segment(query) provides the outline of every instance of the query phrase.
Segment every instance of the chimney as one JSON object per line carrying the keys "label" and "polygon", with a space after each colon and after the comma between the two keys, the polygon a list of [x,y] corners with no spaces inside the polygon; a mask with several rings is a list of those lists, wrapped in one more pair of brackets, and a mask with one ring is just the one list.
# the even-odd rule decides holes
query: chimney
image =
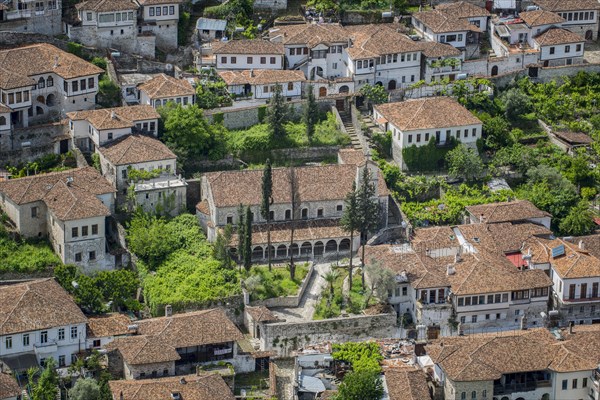
{"label": "chimney", "polygon": [[527,319],[525,315],[524,314],[521,318],[520,323],[520,329],[523,330],[527,330]]}
{"label": "chimney", "polygon": [[55,56],[53,68],[57,68],[59,65],[59,57],[57,56]]}
{"label": "chimney", "polygon": [[480,219],[479,217],[480,223],[484,223],[485,217],[484,219],[484,214],[482,214],[484,213],[480,214]]}
{"label": "chimney", "polygon": [[66,182],[67,186],[69,186],[70,187],[73,181],[73,177],[69,177],[71,176],[67,177]]}
{"label": "chimney", "polygon": [[167,317],[171,317],[172,315],[172,305],[166,305],[165,308],[165,316]]}
{"label": "chimney", "polygon": [[579,249],[581,250],[585,250],[585,243],[581,240],[579,240],[578,245]]}
{"label": "chimney", "polygon": [[124,396],[122,391],[121,390],[119,397],[120,400],[124,400]]}
{"label": "chimney", "polygon": [[253,69],[250,69],[250,77],[254,77],[254,73]]}
{"label": "chimney", "polygon": [[464,336],[464,334],[462,324],[460,321],[458,324],[458,336]]}
{"label": "chimney", "polygon": [[133,325],[128,325],[127,328],[128,333],[133,335],[137,334],[138,330],[138,325],[136,324],[131,324]]}
{"label": "chimney", "polygon": [[461,262],[462,260],[460,253],[456,253],[454,257],[454,262],[455,264]]}
{"label": "chimney", "polygon": [[452,264],[448,264],[450,265],[447,265],[447,276],[454,275],[455,273],[455,269],[453,265]]}
{"label": "chimney", "polygon": [[573,331],[574,323],[575,322],[571,321],[570,320],[568,330],[569,334],[573,334]]}
{"label": "chimney", "polygon": [[186,379],[183,377],[180,379],[180,384],[182,384],[182,385],[187,383]]}
{"label": "chimney", "polygon": [[114,110],[112,111],[111,112],[111,119],[117,119],[117,116]]}

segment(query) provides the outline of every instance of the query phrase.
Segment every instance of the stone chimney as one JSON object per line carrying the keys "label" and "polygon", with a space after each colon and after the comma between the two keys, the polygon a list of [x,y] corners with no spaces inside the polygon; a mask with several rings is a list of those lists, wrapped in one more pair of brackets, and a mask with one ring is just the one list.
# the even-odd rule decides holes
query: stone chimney
{"label": "stone chimney", "polygon": [[585,243],[581,240],[579,240],[578,245],[579,249],[582,250],[586,250],[585,245]]}
{"label": "stone chimney", "polygon": [[523,330],[527,330],[527,320],[526,315],[524,315],[521,317],[520,324],[520,329]]}
{"label": "stone chimney", "polygon": [[568,330],[569,334],[573,334],[574,322],[572,321],[569,322]]}
{"label": "stone chimney", "polygon": [[111,119],[117,119],[117,116],[114,110],[112,111],[111,112]]}
{"label": "stone chimney", "polygon": [[252,69],[250,69],[250,77],[254,77],[254,70]]}
{"label": "stone chimney", "polygon": [[166,305],[165,308],[165,316],[167,317],[171,317],[172,315],[172,306],[170,305]]}
{"label": "stone chimney", "polygon": [[60,57],[56,56],[55,55],[53,68],[57,68],[59,65],[59,58]]}
{"label": "stone chimney", "polygon": [[447,276],[454,275],[456,271],[454,265],[450,264],[448,265],[447,266]]}
{"label": "stone chimney", "polygon": [[481,215],[480,213],[479,221],[480,223],[484,223],[485,219],[483,212]]}
{"label": "stone chimney", "polygon": [[463,326],[462,328],[462,324],[460,321],[458,324],[458,336],[462,336],[464,335]]}

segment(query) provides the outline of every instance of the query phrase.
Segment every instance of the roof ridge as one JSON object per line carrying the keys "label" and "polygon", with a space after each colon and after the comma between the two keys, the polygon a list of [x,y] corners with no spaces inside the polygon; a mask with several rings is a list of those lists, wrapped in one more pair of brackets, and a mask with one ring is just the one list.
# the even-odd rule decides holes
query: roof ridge
{"label": "roof ridge", "polygon": [[31,289],[29,283],[31,282],[26,282],[25,285],[27,288],[21,295],[18,301],[15,302],[15,305],[8,315],[5,320],[0,326],[2,329],[8,320],[12,315],[15,310],[19,305],[26,293],[28,293]]}
{"label": "roof ridge", "polygon": [[[132,146],[134,142],[133,137],[133,135],[128,135],[126,139],[124,140],[123,141],[128,140],[128,142],[129,142],[127,146],[122,153],[119,158],[117,162],[118,163],[120,163],[123,158],[124,158],[126,153],[129,151]],[[129,140],[128,139],[132,138]]]}

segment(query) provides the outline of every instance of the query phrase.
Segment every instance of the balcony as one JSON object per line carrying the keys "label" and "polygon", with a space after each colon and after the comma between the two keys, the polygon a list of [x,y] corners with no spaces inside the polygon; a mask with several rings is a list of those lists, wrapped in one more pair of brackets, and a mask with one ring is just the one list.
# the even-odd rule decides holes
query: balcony
{"label": "balcony", "polygon": [[55,353],[57,350],[57,343],[55,340],[51,340],[44,343],[40,343],[40,342],[34,344],[34,348],[36,353],[39,354],[46,354]]}
{"label": "balcony", "polygon": [[551,380],[540,380],[536,381],[532,381],[523,383],[515,383],[502,385],[500,384],[494,384],[493,394],[494,396],[499,395],[503,395],[520,392],[526,392],[533,391],[539,388],[548,388],[552,386]]}

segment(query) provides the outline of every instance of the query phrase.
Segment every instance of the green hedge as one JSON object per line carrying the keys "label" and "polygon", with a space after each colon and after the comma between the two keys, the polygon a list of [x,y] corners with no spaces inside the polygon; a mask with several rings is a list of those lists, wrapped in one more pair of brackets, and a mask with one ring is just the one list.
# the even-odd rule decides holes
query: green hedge
{"label": "green hedge", "polygon": [[224,113],[222,112],[218,112],[220,113],[214,113],[213,116],[213,124],[222,124],[224,121]]}
{"label": "green hedge", "polygon": [[260,123],[263,123],[266,116],[267,110],[267,106],[265,105],[258,107],[258,119]]}
{"label": "green hedge", "polygon": [[418,147],[414,144],[411,146],[402,150],[403,161],[405,162],[409,170],[414,171],[436,171],[445,168],[445,158],[447,153],[454,148],[459,142],[453,137],[448,138],[450,143],[443,147],[438,147],[435,142],[436,140],[435,136],[432,137],[427,145]]}

